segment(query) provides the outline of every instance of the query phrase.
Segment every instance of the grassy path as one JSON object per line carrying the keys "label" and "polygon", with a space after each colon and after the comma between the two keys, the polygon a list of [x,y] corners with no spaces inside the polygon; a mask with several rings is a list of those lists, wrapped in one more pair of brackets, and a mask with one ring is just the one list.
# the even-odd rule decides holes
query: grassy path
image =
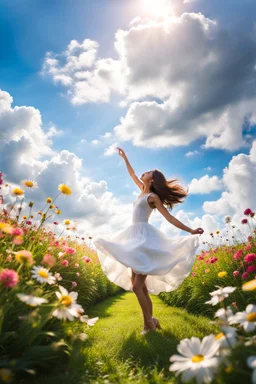
{"label": "grassy path", "polygon": [[99,316],[97,323],[88,330],[89,337],[86,342],[83,352],[85,362],[83,379],[85,383],[158,383],[166,382],[173,383],[179,382],[168,369],[170,365],[169,358],[172,354],[177,353],[176,347],[180,339],[193,336],[202,337],[217,330],[205,317],[188,314],[185,310],[167,306],[158,296],[151,295],[153,306],[154,316],[159,318],[163,329],[156,332],[150,332],[146,335],[139,335],[143,325],[143,317],[136,297],[133,292],[123,292],[98,304],[88,312],[89,318]]}

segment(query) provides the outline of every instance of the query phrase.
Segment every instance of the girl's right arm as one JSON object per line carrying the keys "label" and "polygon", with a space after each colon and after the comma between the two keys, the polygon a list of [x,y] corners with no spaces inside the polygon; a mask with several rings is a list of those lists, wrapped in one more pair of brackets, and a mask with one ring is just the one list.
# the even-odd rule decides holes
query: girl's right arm
{"label": "girl's right arm", "polygon": [[139,179],[136,175],[134,170],[130,164],[128,159],[126,155],[122,149],[118,147],[117,148],[119,152],[119,155],[124,159],[127,167],[128,172],[136,184],[140,189],[141,190],[143,190],[143,187],[144,185]]}

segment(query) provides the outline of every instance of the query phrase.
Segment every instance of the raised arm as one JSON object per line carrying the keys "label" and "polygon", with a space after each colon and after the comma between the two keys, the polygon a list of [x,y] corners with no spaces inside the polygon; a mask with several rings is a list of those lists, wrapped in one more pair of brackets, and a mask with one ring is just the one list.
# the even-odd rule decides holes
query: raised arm
{"label": "raised arm", "polygon": [[128,172],[138,187],[142,190],[144,185],[139,179],[136,175],[134,170],[130,164],[128,159],[126,155],[122,149],[118,147],[117,148],[119,152],[119,155],[123,158],[126,164]]}
{"label": "raised arm", "polygon": [[162,203],[161,199],[156,194],[152,195],[152,203],[153,201],[155,206],[161,214],[166,218],[166,220],[178,228],[188,232],[192,234],[201,234],[205,231],[201,228],[196,228],[198,229],[194,230],[188,227],[181,222],[169,213]]}

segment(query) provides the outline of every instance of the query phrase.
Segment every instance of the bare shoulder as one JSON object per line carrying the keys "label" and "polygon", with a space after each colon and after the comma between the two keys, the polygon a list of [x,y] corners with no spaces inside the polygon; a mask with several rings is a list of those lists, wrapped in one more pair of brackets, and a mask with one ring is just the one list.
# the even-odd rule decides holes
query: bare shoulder
{"label": "bare shoulder", "polygon": [[161,200],[157,194],[153,193],[152,192],[148,198],[148,201],[153,209],[154,206],[154,209],[157,205],[161,204],[160,205],[162,204]]}

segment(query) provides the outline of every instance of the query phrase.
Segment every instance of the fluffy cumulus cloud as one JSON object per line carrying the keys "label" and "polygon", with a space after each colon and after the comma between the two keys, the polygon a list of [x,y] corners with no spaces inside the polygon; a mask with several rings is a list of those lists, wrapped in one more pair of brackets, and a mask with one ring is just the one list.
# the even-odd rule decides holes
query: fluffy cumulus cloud
{"label": "fluffy cumulus cloud", "polygon": [[223,189],[223,184],[221,180],[216,176],[209,177],[209,175],[205,175],[199,179],[193,178],[189,185],[189,193],[192,194],[205,194],[209,193],[213,191],[217,191]]}
{"label": "fluffy cumulus cloud", "polygon": [[[66,217],[77,221],[80,235],[111,232],[119,230],[124,223],[130,224],[131,219],[129,204],[124,204],[114,197],[108,189],[106,181],[96,182],[82,175],[86,165],[75,154],[65,150],[57,152],[52,149],[52,140],[60,131],[51,126],[46,132],[43,126],[40,111],[32,107],[22,106],[12,107],[13,99],[8,92],[0,90],[0,171],[4,172],[6,181],[12,186],[21,186],[22,179],[32,179],[38,183],[39,188],[33,191],[25,189],[25,201],[22,206],[26,208],[29,201],[34,201],[35,210],[40,210],[45,204],[46,197],[54,197],[59,193],[58,184],[65,183],[71,187],[73,193],[69,196],[60,195],[56,203],[62,212],[61,216],[55,215],[53,219],[60,222]],[[9,187],[3,188],[6,204],[15,200],[8,195]],[[117,213],[122,211],[122,217]]]}
{"label": "fluffy cumulus cloud", "polygon": [[241,153],[235,156],[233,156],[227,167],[224,168],[222,181],[224,185],[224,190],[218,200],[214,201],[205,201],[203,205],[204,211],[210,214],[214,214],[220,216],[229,215],[233,217],[233,221],[238,225],[243,217],[243,213],[246,208],[256,209],[256,202],[255,198],[256,194],[256,159],[255,155],[256,141],[254,139],[251,150],[249,155]]}
{"label": "fluffy cumulus cloud", "polygon": [[[256,98],[255,85],[256,47],[256,30],[252,27],[249,34],[238,29],[225,29],[224,23],[211,19],[200,13],[186,12],[178,16],[173,16],[163,19],[143,20],[139,17],[135,18],[127,30],[117,30],[114,43],[118,55],[117,59],[97,59],[98,42],[85,39],[80,45],[76,40],[72,40],[66,50],[58,55],[48,51],[44,62],[43,73],[48,73],[56,83],[58,81],[68,88],[68,94],[73,104],[80,104],[89,102],[106,102],[110,100],[111,92],[118,92],[123,98],[119,105],[129,108],[113,131],[119,141],[130,141],[136,146],[163,148],[173,146],[187,145],[197,139],[206,139],[203,148],[219,148],[231,151],[248,147],[250,143],[250,135],[243,135],[245,127],[248,131],[252,125],[256,123]],[[64,63],[60,62],[64,56]]]}
{"label": "fluffy cumulus cloud", "polygon": [[75,40],[71,40],[66,50],[58,54],[51,52],[46,53],[41,74],[51,76],[55,84],[59,83],[68,89],[67,94],[73,105],[78,105],[90,102],[108,102],[110,97],[111,91],[122,91],[121,62],[110,58],[96,60],[98,47],[98,43],[89,39],[85,39],[81,44]]}

